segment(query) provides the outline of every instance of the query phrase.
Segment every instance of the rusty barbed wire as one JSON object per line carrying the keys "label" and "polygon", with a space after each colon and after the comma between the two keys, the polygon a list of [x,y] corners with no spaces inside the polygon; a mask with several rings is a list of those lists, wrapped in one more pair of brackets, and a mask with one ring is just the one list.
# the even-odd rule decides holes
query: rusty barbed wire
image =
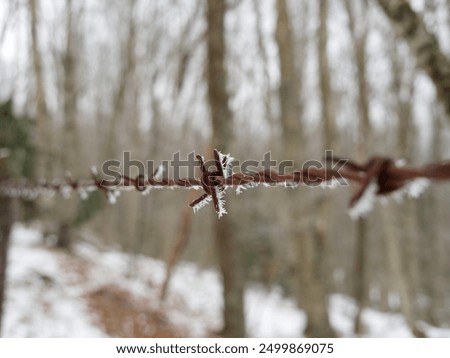
{"label": "rusty barbed wire", "polygon": [[232,157],[221,153],[215,149],[214,154],[215,169],[211,170],[206,167],[204,157],[197,155],[200,166],[201,175],[200,179],[192,178],[171,179],[162,177],[162,167],[158,168],[149,178],[139,175],[134,178],[124,175],[114,180],[107,180],[99,178],[96,168],[91,168],[91,180],[75,180],[68,176],[62,181],[44,181],[32,182],[25,180],[0,179],[0,196],[20,198],[32,200],[41,195],[49,195],[60,194],[64,197],[68,197],[73,191],[78,193],[82,199],[86,199],[90,192],[98,190],[104,192],[110,202],[114,204],[121,192],[133,189],[145,195],[152,189],[177,188],[203,190],[203,194],[189,205],[195,212],[211,202],[219,218],[226,213],[225,204],[225,193],[227,188],[236,187],[236,193],[240,194],[244,190],[255,187],[261,184],[265,186],[273,186],[282,185],[286,187],[295,187],[301,184],[312,186],[327,185],[333,183],[359,185],[359,189],[355,192],[350,201],[351,216],[359,216],[364,214],[371,208],[370,204],[374,197],[386,196],[393,193],[402,193],[406,192],[412,197],[417,197],[431,180],[439,181],[450,180],[450,162],[446,161],[427,165],[419,168],[409,168],[396,163],[393,159],[385,157],[373,157],[363,164],[359,164],[345,158],[325,157],[326,162],[341,165],[340,169],[310,167],[295,170],[287,174],[281,174],[273,170],[266,170],[253,173],[232,172]]}

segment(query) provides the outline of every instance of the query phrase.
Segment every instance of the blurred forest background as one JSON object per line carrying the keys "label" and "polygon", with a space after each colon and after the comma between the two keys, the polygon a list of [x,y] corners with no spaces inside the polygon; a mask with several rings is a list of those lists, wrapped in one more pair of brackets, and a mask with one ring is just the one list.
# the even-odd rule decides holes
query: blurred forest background
{"label": "blurred forest background", "polygon": [[[446,0],[317,0],[209,0],[129,1],[107,0],[3,0],[0,4],[0,88],[1,113],[0,148],[8,148],[10,155],[3,159],[2,176],[53,180],[70,172],[74,178],[89,178],[89,168],[110,159],[122,160],[123,151],[129,151],[133,160],[170,160],[178,150],[183,160],[192,150],[201,155],[216,148],[239,159],[260,159],[269,150],[275,160],[290,159],[300,164],[309,159],[321,160],[327,148],[337,155],[363,161],[375,154],[406,160],[407,165],[418,165],[449,158],[450,82],[450,2]],[[227,215],[219,221],[210,206],[193,215],[187,205],[193,198],[189,191],[155,190],[147,196],[124,192],[116,205],[109,205],[101,193],[92,193],[87,200],[50,198],[19,204],[2,197],[2,261],[4,267],[11,210],[4,208],[13,207],[19,221],[39,220],[48,243],[68,250],[79,241],[94,240],[100,245],[117,247],[133,255],[142,254],[172,263],[178,260],[192,261],[201,266],[218,268],[224,287],[223,336],[245,336],[243,293],[248,282],[281,287],[285,296],[292,297],[306,314],[309,322],[299,336],[324,337],[337,335],[329,319],[328,298],[336,292],[352,297],[359,307],[354,317],[354,335],[364,334],[361,313],[368,307],[385,312],[401,312],[414,336],[424,336],[420,321],[439,327],[450,326],[450,226],[449,215],[450,185],[433,185],[418,199],[380,203],[364,218],[352,220],[346,209],[352,190],[347,187],[330,190],[299,187],[295,190],[263,187],[249,190],[239,197],[228,194]]]}

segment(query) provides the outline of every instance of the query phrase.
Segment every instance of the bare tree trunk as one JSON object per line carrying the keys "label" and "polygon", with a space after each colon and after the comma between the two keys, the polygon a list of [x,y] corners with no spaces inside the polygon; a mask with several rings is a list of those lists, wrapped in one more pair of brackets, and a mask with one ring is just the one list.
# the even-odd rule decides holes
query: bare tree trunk
{"label": "bare tree trunk", "polygon": [[446,57],[440,48],[436,36],[428,31],[421,17],[414,12],[407,0],[378,0],[378,2],[386,14],[391,20],[398,34],[406,40],[410,47],[411,51],[416,58],[418,66],[428,74],[436,87],[439,101],[444,105],[447,115],[447,117],[450,121],[450,59]]}
{"label": "bare tree trunk", "polygon": [[[327,292],[326,287],[327,281],[325,273],[326,263],[326,257],[325,252],[328,226],[330,222],[330,201],[326,193],[320,193],[316,203],[317,207],[313,221],[313,234],[310,245],[312,258],[313,280],[311,290],[315,295],[311,295],[312,303],[314,308],[308,318],[308,324],[306,330],[306,335],[312,337],[329,337],[335,335],[329,322],[327,306]],[[329,5],[328,0],[319,0],[319,7],[318,48],[319,72],[319,83],[321,98],[321,113],[323,150],[334,149],[335,139],[336,134],[334,122],[334,114],[333,97],[330,78],[330,70],[327,51],[328,45],[328,9]]]}
{"label": "bare tree trunk", "polygon": [[[4,307],[6,284],[6,271],[10,237],[10,233],[13,222],[12,207],[12,200],[9,198],[0,196],[0,337],[2,332],[2,326]],[[7,159],[0,159],[0,178],[7,176]]]}
{"label": "bare tree trunk", "polygon": [[275,124],[273,112],[272,107],[272,93],[270,85],[269,60],[265,46],[265,43],[263,31],[263,25],[262,16],[260,8],[261,3],[257,0],[253,0],[252,3],[255,12],[256,20],[256,24],[257,40],[258,50],[260,55],[263,68],[264,79],[266,87],[265,94],[263,99],[266,119],[269,125],[272,138],[275,131]]}
{"label": "bare tree trunk", "polygon": [[[212,121],[212,144],[221,151],[229,153],[232,136],[232,114],[228,106],[228,95],[226,87],[227,77],[225,66],[226,53],[224,20],[226,9],[226,0],[207,0],[207,22],[208,26],[207,37],[207,49],[208,59],[207,67],[208,97]],[[224,288],[224,327],[221,335],[228,337],[245,337],[245,330],[243,297],[244,291],[244,280],[242,263],[237,239],[233,232],[230,214],[217,221],[215,228],[215,233]]]}
{"label": "bare tree trunk", "polygon": [[[300,214],[298,206],[289,207],[289,226],[288,231],[294,242],[293,246],[297,248],[301,290],[300,291],[300,301],[308,316],[308,324],[304,335],[315,337],[326,337],[335,335],[328,321],[326,292],[324,287],[322,254],[323,248],[318,225],[314,228],[312,233],[302,231],[298,224]],[[301,119],[300,85],[299,78],[295,64],[296,56],[286,1],[282,0],[277,0],[277,12],[276,39],[279,51],[281,79],[279,92],[283,141],[283,153],[284,159],[292,160],[302,154],[302,142],[303,131]]]}
{"label": "bare tree trunk", "polygon": [[[8,257],[9,241],[9,236],[13,222],[11,199],[6,197],[0,197],[0,335],[1,333],[3,317],[3,306],[5,299],[6,277],[6,269]],[[7,176],[6,159],[0,159],[0,178]]]}
{"label": "bare tree trunk", "polygon": [[[135,234],[136,240],[132,249],[135,255],[142,251],[146,239],[151,242],[152,248],[153,257],[161,257],[162,251],[161,239],[159,229],[159,210],[156,210],[161,204],[159,197],[150,193],[151,199],[145,198],[140,198]],[[154,90],[157,77],[157,73],[153,75],[150,87],[152,122],[148,132],[148,149],[145,151],[147,158],[158,158],[162,139],[162,121],[158,98],[157,98]],[[148,216],[149,211],[154,213]],[[131,273],[133,270],[133,265],[131,265]]]}
{"label": "bare tree trunk", "polygon": [[[117,158],[119,148],[125,151],[126,139],[127,122],[123,120],[127,107],[127,101],[132,98],[133,88],[132,83],[136,69],[136,16],[135,12],[136,6],[136,0],[122,3],[127,29],[127,35],[123,42],[119,40],[121,52],[121,67],[115,90],[113,96],[112,111],[110,121],[107,126],[107,131],[104,144],[104,152],[102,160],[107,160]],[[129,226],[128,228],[129,220],[122,220],[128,216],[131,199],[124,199],[121,204],[114,209],[112,214],[109,219],[111,223],[110,226],[115,228],[118,237],[122,239],[121,244],[123,248],[128,248],[129,244],[128,235]]]}
{"label": "bare tree trunk", "polygon": [[[416,290],[418,278],[418,257],[417,253],[418,237],[417,239],[418,228],[414,213],[414,206],[418,204],[416,202],[406,201],[403,205],[402,210],[397,213],[398,223],[403,229],[398,232],[400,236],[393,238],[400,243],[396,249],[403,248],[399,253],[402,267],[400,273],[402,275],[403,285],[405,292],[400,291],[402,311],[409,326],[414,335],[419,336],[423,336],[423,334],[417,326],[416,321],[418,317],[416,303]],[[415,68],[407,68],[402,61],[398,53],[397,43],[394,43],[391,50],[392,64],[393,90],[395,94],[398,120],[397,145],[397,152],[400,157],[410,161],[414,158],[414,147],[413,145],[415,137],[414,128],[412,120],[414,91]],[[405,88],[407,94],[406,98],[400,95],[402,88]],[[402,76],[403,72],[409,76]]]}
{"label": "bare tree trunk", "polygon": [[381,213],[385,228],[393,228],[393,230],[385,230],[385,233],[381,233],[384,242],[386,246],[387,259],[394,285],[399,295],[401,303],[401,311],[405,318],[414,336],[419,337],[424,337],[423,332],[420,331],[415,324],[414,319],[415,317],[413,303],[410,296],[411,292],[403,264],[404,260],[400,240],[401,235],[403,228],[399,228],[399,224],[394,220],[395,216],[391,208],[385,208]]}
{"label": "bare tree trunk", "polygon": [[281,74],[279,94],[280,102],[282,133],[284,145],[283,155],[288,159],[293,159],[298,157],[302,150],[301,145],[303,132],[302,123],[300,119],[301,105],[299,98],[300,94],[300,85],[298,75],[295,64],[296,59],[295,55],[294,42],[287,7],[286,0],[277,0],[277,10],[278,14],[276,32],[276,39],[279,52],[280,70]]}
{"label": "bare tree trunk", "polygon": [[12,225],[12,210],[11,199],[3,197],[0,197],[0,336],[1,334],[4,308],[6,281],[6,271],[8,254],[9,246],[9,238]]}
{"label": "bare tree trunk", "polygon": [[321,114],[323,126],[323,140],[325,149],[333,149],[335,141],[334,108],[330,77],[330,70],[327,51],[328,45],[328,28],[327,24],[328,20],[328,0],[319,0],[319,16],[320,24],[318,30],[318,46],[319,68],[319,81],[321,96],[321,106],[322,112]]}
{"label": "bare tree trunk", "polygon": [[136,0],[132,0],[131,2],[125,4],[128,8],[128,35],[122,51],[122,68],[117,88],[114,95],[113,110],[111,121],[106,139],[105,148],[105,159],[109,159],[117,154],[115,152],[117,148],[116,142],[117,138],[117,134],[120,129],[119,126],[120,121],[124,113],[125,101],[129,83],[134,73],[136,65],[135,49],[136,41],[136,30],[134,10],[135,8]]}
{"label": "bare tree trunk", "polygon": [[52,150],[53,142],[51,124],[47,107],[44,81],[41,55],[39,46],[38,33],[38,23],[37,0],[28,0],[28,7],[30,15],[30,25],[32,61],[35,79],[35,93],[36,115],[36,139],[35,143],[36,153],[35,177],[40,178],[51,175],[52,163],[51,165],[53,152]]}
{"label": "bare tree trunk", "polygon": [[[359,121],[358,126],[359,130],[357,155],[359,160],[366,160],[367,154],[371,148],[371,140],[370,135],[371,131],[369,115],[369,106],[368,85],[366,71],[366,50],[367,28],[363,17],[367,10],[367,6],[366,1],[359,1],[360,11],[356,12],[355,2],[351,0],[345,0],[345,5],[349,20],[349,28],[353,44],[353,48],[357,73],[358,95],[358,101],[357,99]],[[367,222],[365,218],[358,218],[356,225],[356,241],[354,271],[354,295],[355,299],[358,303],[358,310],[355,317],[354,328],[355,335],[363,334],[362,313],[366,303],[366,294],[368,290],[367,278],[367,253],[368,241]],[[362,19],[357,25],[357,19]]]}
{"label": "bare tree trunk", "polygon": [[[62,57],[63,79],[63,116],[64,120],[61,147],[65,149],[61,153],[61,165],[66,170],[78,171],[79,166],[80,148],[78,135],[77,122],[77,102],[78,98],[77,81],[77,67],[76,49],[78,44],[74,27],[74,17],[72,4],[72,0],[67,0],[66,5],[66,47]],[[70,249],[73,218],[75,214],[77,201],[73,196],[70,200],[63,202],[57,202],[56,206],[58,211],[55,215],[59,218],[57,238],[56,246],[64,249]]]}

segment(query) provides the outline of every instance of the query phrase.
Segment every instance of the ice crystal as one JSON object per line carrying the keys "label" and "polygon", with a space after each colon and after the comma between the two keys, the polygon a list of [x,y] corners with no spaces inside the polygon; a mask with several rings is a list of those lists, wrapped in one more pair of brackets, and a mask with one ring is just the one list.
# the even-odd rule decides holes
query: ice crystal
{"label": "ice crystal", "polygon": [[60,190],[62,195],[64,199],[66,199],[70,198],[72,190],[72,187],[68,185],[63,185]]}
{"label": "ice crystal", "polygon": [[225,198],[224,200],[225,194],[225,190],[222,188],[218,187],[214,187],[214,188],[218,203],[218,207],[216,209],[218,216],[220,219],[223,215],[227,214],[227,212],[225,208]]}
{"label": "ice crystal", "polygon": [[88,190],[86,190],[82,188],[80,188],[79,190],[78,188],[78,193],[82,201],[83,200],[87,200],[89,195],[87,191]]}
{"label": "ice crystal", "polygon": [[232,163],[234,159],[235,158],[231,157],[229,153],[225,155],[220,152],[218,152],[219,156],[219,160],[222,167],[224,178],[228,178],[228,177],[232,176]]}
{"label": "ice crystal", "polygon": [[409,197],[413,198],[417,198],[423,193],[425,189],[427,189],[430,184],[431,183],[429,179],[423,178],[419,178],[412,181],[405,186],[406,190]]}
{"label": "ice crystal", "polygon": [[120,195],[120,191],[116,190],[111,190],[107,191],[107,197],[110,204],[115,204],[117,201],[117,199]]}
{"label": "ice crystal", "polygon": [[377,189],[378,191],[378,186],[375,182],[371,182],[367,187],[364,193],[360,199],[350,208],[349,213],[352,219],[356,219],[365,216],[373,207],[375,201],[376,195]]}
{"label": "ice crystal", "polygon": [[165,169],[163,165],[161,163],[156,170],[153,175],[153,179],[157,181],[160,181],[162,179]]}
{"label": "ice crystal", "polygon": [[195,213],[199,210],[207,205],[212,201],[212,197],[209,195],[208,195],[204,197],[204,199],[200,201],[192,207],[192,208],[194,212]]}
{"label": "ice crystal", "polygon": [[93,177],[94,175],[95,177],[98,175],[98,171],[96,166],[91,166],[90,171]]}

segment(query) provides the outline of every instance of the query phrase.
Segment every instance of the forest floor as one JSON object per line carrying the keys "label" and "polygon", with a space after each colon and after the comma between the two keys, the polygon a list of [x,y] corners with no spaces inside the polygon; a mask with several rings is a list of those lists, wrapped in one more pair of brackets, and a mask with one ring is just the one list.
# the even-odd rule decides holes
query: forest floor
{"label": "forest floor", "polygon": [[[8,269],[7,299],[5,308],[4,337],[201,337],[216,336],[221,327],[222,288],[219,276],[215,271],[202,269],[191,263],[181,263],[174,269],[165,301],[160,300],[161,289],[165,276],[165,263],[143,256],[133,256],[114,250],[101,250],[87,242],[77,244],[72,253],[49,248],[45,243],[38,229],[19,225],[14,226]],[[258,285],[248,285],[245,295],[246,320],[248,335],[254,337],[298,337],[305,328],[306,318],[304,313],[276,287],[268,289]],[[401,314],[379,312],[372,309],[366,309],[363,316],[367,337],[412,337]],[[336,294],[330,298],[330,320],[340,336],[349,337],[352,331],[352,321],[356,308],[352,300],[345,296]],[[423,325],[428,337],[450,337],[450,330]]]}

